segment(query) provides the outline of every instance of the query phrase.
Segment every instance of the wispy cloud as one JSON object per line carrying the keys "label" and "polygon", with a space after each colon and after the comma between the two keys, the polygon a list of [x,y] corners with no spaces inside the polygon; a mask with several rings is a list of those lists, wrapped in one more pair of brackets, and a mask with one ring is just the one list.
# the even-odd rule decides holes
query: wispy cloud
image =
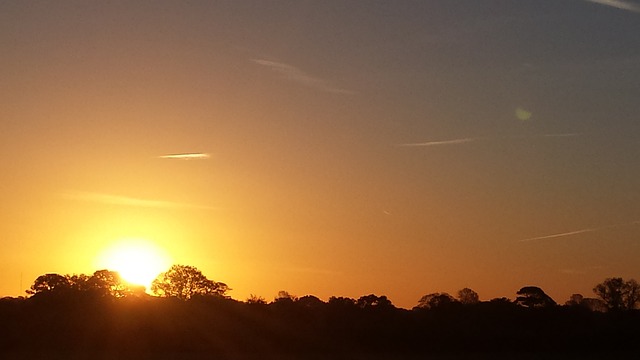
{"label": "wispy cloud", "polygon": [[573,275],[583,275],[587,273],[587,271],[583,269],[567,268],[562,268],[564,269],[559,269],[559,272],[564,274]]}
{"label": "wispy cloud", "polygon": [[287,270],[292,272],[303,273],[315,274],[326,275],[342,275],[342,273],[337,271],[326,269],[315,268],[303,267],[295,267],[293,268],[288,268]]}
{"label": "wispy cloud", "polygon": [[635,13],[640,13],[640,4],[629,1],[621,0],[586,0],[586,1],[603,5],[609,6],[623,10],[637,12]]}
{"label": "wispy cloud", "polygon": [[603,229],[607,228],[605,227],[601,228],[590,228],[573,231],[561,233],[552,234],[552,235],[541,236],[524,239],[518,240],[521,242],[526,242],[531,241],[548,239],[568,236],[597,231]]}
{"label": "wispy cloud", "polygon": [[118,195],[91,192],[69,191],[61,194],[62,197],[73,200],[97,203],[108,205],[128,206],[133,207],[157,208],[174,209],[215,209],[214,207],[192,204],[183,203],[159,200],[144,199]]}
{"label": "wispy cloud", "polygon": [[574,137],[582,135],[581,133],[557,133],[553,134],[553,133],[551,134],[545,134],[541,136],[544,137]]}
{"label": "wispy cloud", "polygon": [[169,154],[158,156],[158,158],[165,159],[172,159],[187,160],[206,159],[210,158],[210,155],[206,153],[180,153],[178,154]]}
{"label": "wispy cloud", "polygon": [[594,232],[609,229],[638,224],[640,224],[640,221],[634,221],[626,223],[615,224],[599,227],[592,228],[588,228],[572,231],[548,235],[529,238],[518,240],[520,242],[527,242],[541,240],[563,237],[576,235],[581,234]]}
{"label": "wispy cloud", "polygon": [[411,147],[419,147],[434,146],[447,145],[467,143],[472,142],[478,140],[477,138],[459,138],[461,139],[456,139],[436,141],[432,141],[417,143],[412,143],[398,144],[398,146]]}
{"label": "wispy cloud", "polygon": [[353,91],[333,86],[328,81],[312,76],[298,68],[288,64],[264,59],[252,59],[251,61],[255,63],[268,68],[280,74],[285,78],[290,81],[296,82],[306,86],[312,87],[322,91],[340,94],[355,94],[355,92]]}
{"label": "wispy cloud", "polygon": [[587,274],[593,271],[594,270],[600,270],[604,268],[604,266],[587,266],[589,267],[575,268],[565,268],[559,269],[559,272],[570,275],[582,275]]}
{"label": "wispy cloud", "polygon": [[496,137],[490,138],[492,137],[463,138],[444,140],[431,141],[416,143],[407,143],[399,144],[396,146],[409,147],[426,147],[430,146],[451,145],[468,143],[483,140],[517,139],[538,138],[553,138],[574,137],[582,135],[581,133],[552,133],[548,134],[529,136],[518,136]]}

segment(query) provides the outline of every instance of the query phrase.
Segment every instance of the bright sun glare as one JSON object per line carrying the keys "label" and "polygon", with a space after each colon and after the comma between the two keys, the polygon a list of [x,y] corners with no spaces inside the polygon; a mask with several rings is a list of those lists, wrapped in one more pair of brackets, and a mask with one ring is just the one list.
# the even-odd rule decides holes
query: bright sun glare
{"label": "bright sun glare", "polygon": [[140,239],[124,239],[114,244],[101,253],[97,261],[98,268],[112,270],[118,272],[124,280],[132,284],[141,285],[149,289],[151,282],[162,272],[167,270],[171,266],[171,261],[168,255],[159,247],[152,242]]}

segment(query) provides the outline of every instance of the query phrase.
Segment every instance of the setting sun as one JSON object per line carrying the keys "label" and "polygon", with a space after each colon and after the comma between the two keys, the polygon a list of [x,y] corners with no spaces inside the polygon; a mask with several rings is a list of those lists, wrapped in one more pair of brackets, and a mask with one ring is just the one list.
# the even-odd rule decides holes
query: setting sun
{"label": "setting sun", "polygon": [[156,277],[160,273],[168,269],[171,264],[170,258],[163,250],[153,243],[149,241],[138,239],[127,239],[119,242],[110,247],[100,254],[97,262],[98,268],[103,268],[116,271],[121,275],[124,280],[132,284],[140,285],[144,286],[148,289],[151,283]]}

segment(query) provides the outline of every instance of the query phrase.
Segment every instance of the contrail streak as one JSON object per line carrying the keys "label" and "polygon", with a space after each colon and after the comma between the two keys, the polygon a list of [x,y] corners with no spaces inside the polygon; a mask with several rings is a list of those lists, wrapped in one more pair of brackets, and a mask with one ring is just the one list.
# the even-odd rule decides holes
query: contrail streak
{"label": "contrail streak", "polygon": [[447,145],[462,144],[476,141],[481,140],[492,141],[490,140],[497,141],[507,139],[522,139],[545,138],[562,138],[582,136],[582,133],[550,133],[548,134],[525,136],[513,136],[497,137],[463,138],[447,140],[432,141],[417,143],[409,143],[399,144],[396,146],[409,147],[423,147],[434,146]]}
{"label": "contrail streak", "polygon": [[473,138],[462,138],[460,139],[456,139],[440,141],[434,141],[418,143],[412,143],[400,144],[397,146],[412,147],[418,147],[431,146],[446,145],[466,143],[471,142],[477,140]]}
{"label": "contrail streak", "polygon": [[619,0],[586,0],[586,1],[616,8],[623,10],[632,11],[640,14],[640,5],[633,3],[629,1]]}
{"label": "contrail streak", "polygon": [[325,80],[310,75],[300,69],[289,64],[262,59],[252,59],[251,61],[255,63],[268,68],[280,74],[288,80],[324,91],[332,93],[353,95],[355,92],[345,89],[335,87]]}
{"label": "contrail streak", "polygon": [[540,240],[555,238],[569,236],[586,233],[599,231],[607,229],[637,224],[640,224],[640,221],[634,221],[628,223],[616,224],[600,227],[593,228],[589,228],[573,231],[542,236],[534,237],[525,239],[517,240],[520,242],[526,242]]}
{"label": "contrail streak", "polygon": [[521,242],[526,242],[530,241],[547,239],[561,237],[568,236],[585,233],[592,232],[605,228],[588,228],[590,229],[585,229],[574,231],[549,235],[536,237],[526,239],[518,240]]}
{"label": "contrail streak", "polygon": [[573,137],[583,135],[580,133],[559,133],[557,134],[545,134],[541,136],[543,137]]}
{"label": "contrail streak", "polygon": [[202,205],[182,203],[168,201],[136,198],[132,197],[117,195],[101,193],[71,191],[60,194],[65,198],[74,200],[91,202],[109,205],[152,208],[179,209],[215,209],[217,208]]}
{"label": "contrail streak", "polygon": [[159,156],[158,157],[158,158],[165,159],[175,159],[186,160],[203,159],[207,159],[211,156],[210,155],[205,153],[183,153],[179,154],[170,154]]}

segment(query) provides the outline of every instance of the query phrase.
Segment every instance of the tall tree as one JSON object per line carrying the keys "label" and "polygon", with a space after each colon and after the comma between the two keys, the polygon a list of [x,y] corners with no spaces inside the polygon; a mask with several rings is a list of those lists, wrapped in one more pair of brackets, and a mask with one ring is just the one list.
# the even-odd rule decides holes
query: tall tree
{"label": "tall tree", "polygon": [[107,269],[95,271],[94,273],[88,281],[89,285],[93,291],[97,291],[103,295],[107,295],[119,298],[127,296],[133,293],[132,289],[127,285],[118,272],[108,270]]}
{"label": "tall tree", "polygon": [[364,296],[362,296],[357,300],[356,305],[361,308],[366,309],[374,308],[379,309],[383,309],[392,308],[393,306],[392,302],[384,295],[380,296],[376,296],[375,294],[371,294]]}
{"label": "tall tree", "polygon": [[522,306],[535,308],[555,306],[557,303],[540,288],[535,286],[527,286],[520,289],[517,293],[517,297],[515,303]]}
{"label": "tall tree", "polygon": [[283,290],[280,290],[277,295],[274,299],[274,302],[287,303],[292,303],[298,300],[297,296],[291,294],[287,291]]}
{"label": "tall tree", "polygon": [[38,277],[31,286],[29,290],[26,290],[26,294],[33,295],[40,293],[58,293],[70,290],[73,287],[68,277],[59,274],[53,273],[49,273]]}
{"label": "tall tree", "polygon": [[640,285],[634,280],[625,281],[621,278],[607,278],[605,281],[595,286],[593,290],[595,294],[603,300],[609,309],[614,311],[621,310],[630,310],[635,308],[640,301]]}
{"label": "tall tree", "polygon": [[174,265],[166,272],[162,273],[152,282],[151,291],[155,294],[162,297],[176,297],[185,300],[191,299],[193,296],[204,295],[225,296],[226,292],[230,290],[226,284],[209,280],[196,267],[184,265]]}
{"label": "tall tree", "polygon": [[445,292],[441,293],[434,293],[428,294],[423,296],[419,299],[418,304],[415,308],[420,309],[432,309],[446,307],[451,305],[457,303],[456,299],[449,294]]}
{"label": "tall tree", "polygon": [[296,304],[298,306],[309,309],[317,309],[327,304],[321,300],[317,297],[312,295],[306,295],[297,299]]}
{"label": "tall tree", "polygon": [[89,294],[101,296],[112,296],[118,298],[132,295],[141,292],[136,289],[131,287],[123,281],[118,273],[110,270],[99,270],[90,276],[84,274],[62,275],[52,273],[39,276],[31,287],[26,292],[31,295],[42,293],[55,294]]}
{"label": "tall tree", "polygon": [[625,308],[630,310],[636,308],[640,302],[640,285],[636,280],[633,279],[626,281],[625,285],[624,302]]}
{"label": "tall tree", "polygon": [[469,288],[464,288],[460,290],[459,290],[457,296],[458,294],[458,301],[463,304],[466,305],[476,304],[479,303],[479,297],[478,293],[473,290]]}

